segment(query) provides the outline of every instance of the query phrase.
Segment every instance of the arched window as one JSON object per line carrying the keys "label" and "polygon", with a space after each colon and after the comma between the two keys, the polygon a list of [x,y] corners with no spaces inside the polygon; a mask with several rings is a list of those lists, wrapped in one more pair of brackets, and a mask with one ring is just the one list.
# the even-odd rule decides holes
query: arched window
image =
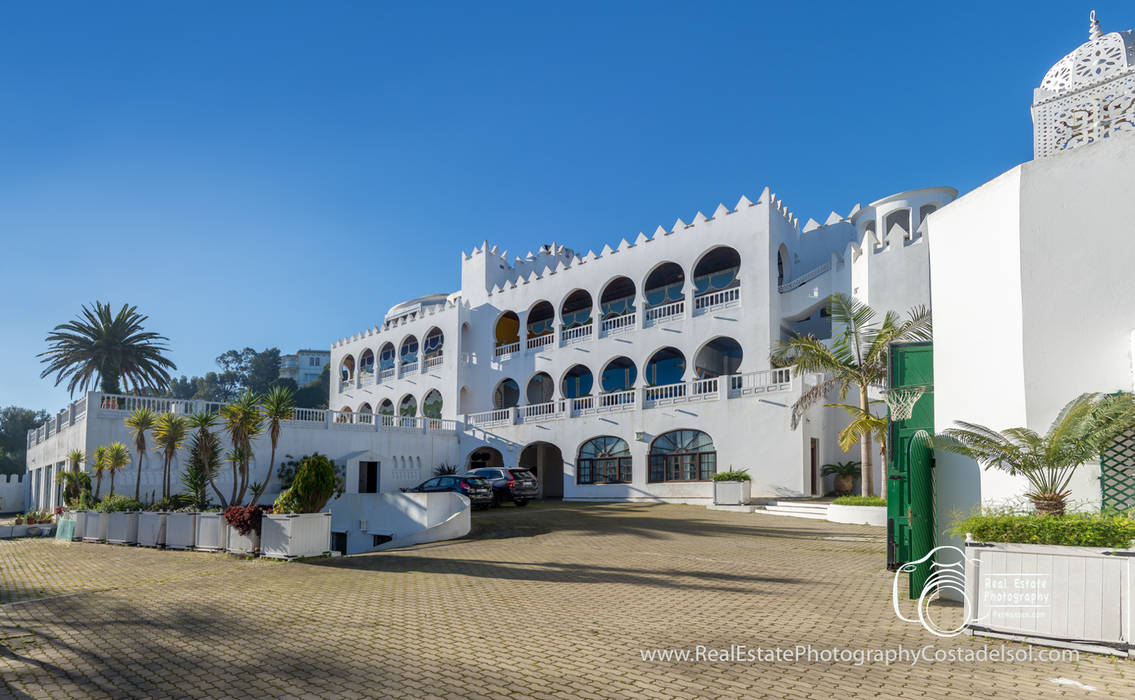
{"label": "arched window", "polygon": [[399,407],[399,415],[405,417],[413,417],[417,415],[417,400],[411,395],[407,395],[402,400]]}
{"label": "arched window", "polygon": [[637,369],[633,361],[629,358],[620,356],[616,358],[607,364],[601,374],[601,388],[603,392],[616,392],[625,391],[633,387],[637,378]]}
{"label": "arched window", "polygon": [[740,254],[734,249],[727,246],[719,246],[706,253],[698,262],[694,269],[694,279],[695,295],[714,292],[732,288],[739,285],[738,276],[740,265]]}
{"label": "arched window", "polygon": [[587,441],[580,447],[577,463],[577,484],[628,483],[632,481],[632,459],[628,445],[624,440],[613,436],[600,436]]}
{"label": "arched window", "polygon": [[593,375],[589,368],[583,365],[574,365],[564,376],[562,382],[562,393],[565,398],[572,399],[590,395],[592,391],[593,383]]}
{"label": "arched window", "polygon": [[341,381],[347,381],[354,377],[355,363],[353,356],[347,355],[342,361],[340,367],[340,377]]}
{"label": "arched window", "polygon": [[392,416],[395,414],[394,403],[389,399],[384,399],[379,406],[379,414],[386,416]]}
{"label": "arched window", "polygon": [[678,301],[683,299],[684,272],[680,266],[675,263],[668,262],[660,265],[648,276],[644,285],[644,294],[647,307],[657,307]]}
{"label": "arched window", "polygon": [[417,364],[418,358],[418,342],[416,337],[412,335],[404,340],[401,346],[400,353],[400,365],[404,367]]}
{"label": "arched window", "polygon": [[681,351],[673,347],[666,347],[653,354],[647,364],[644,378],[648,386],[658,386],[682,383],[686,367],[685,358]]}
{"label": "arched window", "polygon": [[601,319],[606,320],[634,313],[635,309],[634,305],[636,292],[634,283],[629,277],[621,276],[609,281],[600,294]]}
{"label": "arched window", "polygon": [[379,364],[380,370],[386,370],[394,368],[395,364],[395,348],[392,343],[386,342],[380,350],[379,359]]}
{"label": "arched window", "polygon": [[356,418],[357,422],[364,424],[373,424],[373,413],[371,405],[365,402],[358,408],[358,414]]}
{"label": "arched window", "polygon": [[591,295],[586,290],[575,290],[565,300],[561,308],[561,322],[565,330],[591,323],[592,301]]}
{"label": "arched window", "polygon": [[790,268],[790,262],[788,255],[787,247],[782,243],[778,249],[777,258],[777,285],[783,285],[787,281]]}
{"label": "arched window", "polygon": [[903,208],[895,211],[887,215],[885,222],[885,227],[882,233],[884,238],[890,235],[891,231],[896,225],[903,230],[903,238],[910,238],[911,224],[910,219],[911,213],[910,209]]}
{"label": "arched window", "polygon": [[648,481],[653,482],[678,481],[707,481],[716,473],[716,453],[712,440],[708,434],[700,431],[683,429],[665,433],[653,441],[649,455]]}
{"label": "arched window", "polygon": [[435,389],[429,391],[423,399],[422,404],[422,411],[423,415],[430,418],[439,419],[442,417],[442,413],[443,401],[440,393]]}
{"label": "arched window", "polygon": [[703,346],[695,358],[695,375],[697,379],[703,379],[738,373],[743,356],[742,348],[737,341],[728,337],[718,337]]}
{"label": "arched window", "polygon": [[495,333],[496,347],[508,346],[519,342],[519,317],[515,312],[507,311],[501,315],[496,324]]}
{"label": "arched window", "polygon": [[542,404],[552,401],[554,392],[554,381],[548,373],[544,372],[539,372],[530,379],[526,388],[526,400],[529,405]]}
{"label": "arched window", "polygon": [[500,382],[494,390],[493,399],[493,409],[499,409],[511,408],[518,405],[519,395],[519,388],[516,382],[510,378],[506,378]]}
{"label": "arched window", "polygon": [[539,301],[531,307],[527,315],[527,337],[530,338],[542,337],[553,333],[554,319],[555,311],[551,303],[547,301]]}
{"label": "arched window", "polygon": [[367,348],[360,356],[359,361],[359,373],[361,377],[373,373],[374,369],[375,357],[373,351]]}
{"label": "arched window", "polygon": [[927,204],[920,207],[919,212],[919,227],[924,222],[926,218],[938,208],[936,204]]}
{"label": "arched window", "polygon": [[427,334],[424,341],[423,349],[424,357],[428,360],[434,358],[441,357],[443,353],[444,335],[442,331],[438,328],[433,328]]}

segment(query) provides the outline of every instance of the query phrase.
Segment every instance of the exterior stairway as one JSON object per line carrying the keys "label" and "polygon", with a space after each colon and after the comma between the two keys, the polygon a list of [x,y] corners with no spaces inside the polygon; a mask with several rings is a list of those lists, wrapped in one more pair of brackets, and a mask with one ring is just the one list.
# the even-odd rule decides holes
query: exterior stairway
{"label": "exterior stairway", "polygon": [[828,504],[823,502],[800,500],[779,500],[766,502],[763,508],[759,508],[753,512],[796,517],[827,520]]}

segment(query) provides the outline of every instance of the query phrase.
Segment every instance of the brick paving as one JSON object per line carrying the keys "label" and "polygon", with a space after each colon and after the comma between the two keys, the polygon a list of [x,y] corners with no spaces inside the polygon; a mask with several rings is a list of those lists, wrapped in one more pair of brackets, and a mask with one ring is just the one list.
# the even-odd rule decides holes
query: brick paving
{"label": "brick paving", "polygon": [[765,515],[713,512],[688,505],[533,504],[474,514],[475,529],[470,538],[393,552],[288,564],[216,555],[34,540],[0,541],[0,696],[48,698],[194,697],[355,698],[373,697],[564,698],[635,697],[933,698],[1135,697],[1135,668],[1130,661],[1084,654],[1078,663],[921,663],[916,666],[884,664],[642,661],[641,648],[814,646],[973,649],[1002,642],[968,637],[940,640],[893,617],[879,529]]}

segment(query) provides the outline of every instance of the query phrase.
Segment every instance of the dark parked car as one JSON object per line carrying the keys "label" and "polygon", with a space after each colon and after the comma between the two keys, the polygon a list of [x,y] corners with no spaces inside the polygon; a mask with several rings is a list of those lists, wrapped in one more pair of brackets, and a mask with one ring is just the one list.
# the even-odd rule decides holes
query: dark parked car
{"label": "dark parked car", "polygon": [[407,490],[411,492],[435,492],[450,491],[460,493],[468,497],[474,508],[486,508],[494,504],[495,500],[493,490],[489,482],[474,475],[447,475],[432,478],[415,487]]}
{"label": "dark parked car", "polygon": [[529,500],[536,498],[538,494],[538,485],[534,475],[526,469],[485,467],[470,471],[468,475],[483,478],[491,484],[493,492],[494,505],[498,505],[507,500],[511,500],[518,506],[525,506]]}

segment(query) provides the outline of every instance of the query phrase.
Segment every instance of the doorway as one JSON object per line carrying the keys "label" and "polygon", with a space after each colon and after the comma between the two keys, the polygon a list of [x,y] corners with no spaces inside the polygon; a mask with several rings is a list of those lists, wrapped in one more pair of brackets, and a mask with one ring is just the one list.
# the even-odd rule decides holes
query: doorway
{"label": "doorway", "polygon": [[540,497],[546,499],[563,499],[564,464],[561,450],[555,444],[541,441],[532,443],[526,446],[521,453],[518,462],[519,467],[531,471],[536,477],[540,487]]}

